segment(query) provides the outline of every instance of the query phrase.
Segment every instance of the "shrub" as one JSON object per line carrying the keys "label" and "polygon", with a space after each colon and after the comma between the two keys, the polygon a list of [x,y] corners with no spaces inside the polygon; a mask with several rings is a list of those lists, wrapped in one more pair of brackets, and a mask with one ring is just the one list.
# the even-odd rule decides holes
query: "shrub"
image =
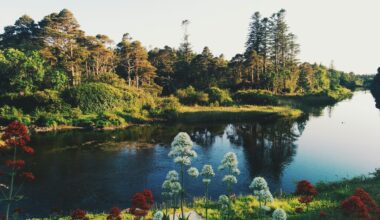
{"label": "shrub", "polygon": [[361,219],[370,219],[369,213],[367,208],[361,199],[357,196],[352,196],[346,199],[341,203],[341,207],[344,214],[349,216],[353,216],[357,217]]}
{"label": "shrub", "polygon": [[87,83],[89,84],[84,84],[77,87],[71,88],[64,91],[63,96],[64,100],[70,104],[74,107],[78,107],[85,113],[99,113],[121,106],[125,103],[124,97],[122,91],[110,85],[102,83]]}
{"label": "shrub", "polygon": [[216,104],[224,106],[232,105],[233,101],[228,90],[224,90],[217,87],[212,87],[207,90],[207,91],[209,98],[209,102],[212,104]]}
{"label": "shrub", "polygon": [[209,102],[209,95],[206,93],[200,91],[196,91],[193,86],[189,86],[188,88],[182,89],[177,90],[176,95],[181,103],[187,105],[192,105],[196,104],[201,105],[207,105]]}
{"label": "shrub", "polygon": [[163,118],[170,119],[174,118],[177,116],[178,110],[181,106],[180,102],[179,102],[178,98],[177,98],[173,96],[169,96],[171,97],[160,98],[158,101],[156,108],[152,111],[153,115],[158,116],[165,117]]}
{"label": "shrub", "polygon": [[296,191],[295,193],[296,195],[307,196],[315,196],[317,194],[317,190],[316,189],[310,182],[306,180],[302,180],[297,183]]}
{"label": "shrub", "polygon": [[35,120],[35,124],[38,126],[45,127],[54,127],[58,125],[63,125],[70,124],[71,122],[65,118],[62,114],[58,113],[53,113],[42,111],[37,111],[34,115]]}
{"label": "shrub", "polygon": [[23,123],[24,124],[29,125],[31,122],[30,116],[28,115],[24,115],[22,111],[14,107],[11,107],[6,105],[0,108],[0,124],[5,125],[10,123],[13,121],[18,121]]}
{"label": "shrub", "polygon": [[279,104],[276,98],[273,94],[272,92],[264,90],[240,90],[236,92],[234,96],[235,100],[236,101],[242,104],[246,104],[263,105],[275,105]]}

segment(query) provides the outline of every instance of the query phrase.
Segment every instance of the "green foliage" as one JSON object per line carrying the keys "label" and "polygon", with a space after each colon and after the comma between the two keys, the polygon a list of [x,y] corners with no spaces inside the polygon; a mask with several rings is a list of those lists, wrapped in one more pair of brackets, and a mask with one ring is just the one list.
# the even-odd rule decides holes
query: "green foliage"
{"label": "green foliage", "polygon": [[209,96],[209,102],[212,104],[217,105],[228,106],[234,103],[233,102],[233,101],[228,90],[224,90],[217,87],[212,87],[206,90]]}
{"label": "green foliage", "polygon": [[264,90],[240,90],[235,93],[234,97],[236,102],[243,104],[265,105],[276,105],[278,102],[276,98],[273,94],[272,92]]}
{"label": "green foliage", "polygon": [[122,106],[126,101],[122,91],[110,85],[103,83],[90,83],[86,84],[82,84],[82,85],[64,90],[63,97],[66,102],[70,104],[74,107],[78,107],[85,113],[101,113],[107,110]]}
{"label": "green foliage", "polygon": [[10,107],[10,106],[5,105],[0,108],[0,124],[3,125],[7,125],[11,122],[14,121],[18,121],[23,123],[24,124],[28,125],[31,123],[31,119],[29,115],[24,115],[22,111],[21,110],[14,107]]}
{"label": "green foliage", "polygon": [[207,105],[209,102],[209,96],[207,93],[195,90],[194,87],[190,86],[188,88],[182,89],[177,90],[176,95],[179,99],[180,102],[185,105],[193,105],[197,104],[198,105]]}
{"label": "green foliage", "polygon": [[62,90],[68,86],[68,78],[65,72],[60,70],[55,70],[47,73],[46,78],[47,78],[46,81],[47,87],[52,89],[55,90],[61,91]]}
{"label": "green foliage", "polygon": [[158,101],[158,103],[155,109],[152,113],[153,113],[153,115],[162,117],[168,119],[173,119],[177,117],[179,109],[180,109],[181,105],[178,99],[179,98],[173,97],[175,96],[172,96],[168,97],[160,98]]}

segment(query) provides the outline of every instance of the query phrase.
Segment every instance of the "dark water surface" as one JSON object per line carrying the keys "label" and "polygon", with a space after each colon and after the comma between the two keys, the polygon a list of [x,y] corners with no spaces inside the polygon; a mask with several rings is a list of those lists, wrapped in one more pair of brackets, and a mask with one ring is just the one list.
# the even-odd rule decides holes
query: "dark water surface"
{"label": "dark water surface", "polygon": [[[267,179],[273,192],[283,191],[289,193],[294,190],[295,181],[305,179],[315,182],[336,180],[368,173],[380,166],[380,111],[375,108],[374,100],[369,92],[359,91],[352,98],[328,107],[307,107],[309,114],[298,120],[255,121],[243,123],[199,124],[179,124],[132,127],[124,130],[110,131],[70,131],[33,135],[32,144],[36,149],[36,154],[31,161],[33,170],[37,178],[36,182],[25,186],[24,191],[27,197],[18,205],[34,216],[47,215],[52,208],[58,208],[66,212],[78,208],[94,211],[103,211],[115,206],[128,207],[133,193],[147,188],[152,189],[157,201],[160,201],[160,188],[167,172],[175,167],[171,159],[167,156],[172,138],[180,131],[188,132],[193,139],[198,156],[192,164],[200,170],[204,163],[212,164],[215,170],[226,152],[232,151],[237,154],[241,172],[235,189],[236,193],[249,193],[248,187],[253,177],[260,175]],[[200,178],[196,180],[187,179],[186,184],[190,196],[202,196],[203,186]],[[222,174],[218,171],[216,177],[212,180],[210,194],[215,198],[226,191],[221,182]]]}

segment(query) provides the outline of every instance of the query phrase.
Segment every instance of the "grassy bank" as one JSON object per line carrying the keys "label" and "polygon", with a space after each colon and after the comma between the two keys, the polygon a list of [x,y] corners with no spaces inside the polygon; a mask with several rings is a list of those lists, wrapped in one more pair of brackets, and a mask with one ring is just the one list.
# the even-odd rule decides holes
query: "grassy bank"
{"label": "grassy bank", "polygon": [[262,106],[244,105],[242,106],[214,107],[193,106],[195,107],[182,106],[178,112],[177,120],[185,122],[202,122],[235,121],[242,121],[261,118],[280,117],[285,117],[294,118],[299,117],[302,113],[300,110],[287,107],[273,106]]}
{"label": "grassy bank", "polygon": [[[267,204],[271,211],[265,211],[259,207],[259,203],[255,197],[251,195],[239,196],[233,201],[231,209],[231,218],[237,220],[264,219],[270,220],[272,211],[277,208],[281,208],[285,210],[289,219],[321,219],[321,212],[324,213],[323,219],[337,220],[356,219],[342,214],[341,206],[341,202],[352,195],[357,188],[362,188],[371,195],[377,204],[380,204],[380,172],[378,171],[375,177],[368,177],[364,176],[351,179],[347,179],[335,182],[325,183],[317,183],[318,194],[308,206],[299,202],[299,197],[292,195],[277,195],[272,203]],[[194,198],[193,202],[186,207],[185,211],[195,210],[198,214],[205,216],[204,201],[202,198]],[[215,201],[209,202],[209,220],[217,220],[221,219],[221,214],[219,204]],[[89,214],[88,217],[95,220],[106,220],[107,216],[106,212],[98,214]],[[122,211],[122,219],[132,220],[133,216]],[[43,218],[46,219],[54,219],[69,220],[71,217],[62,217],[58,218]],[[148,219],[151,217],[154,211],[148,213]],[[169,213],[173,213],[173,210],[169,210]],[[36,218],[33,220],[42,220]],[[379,219],[375,217],[374,219]]]}

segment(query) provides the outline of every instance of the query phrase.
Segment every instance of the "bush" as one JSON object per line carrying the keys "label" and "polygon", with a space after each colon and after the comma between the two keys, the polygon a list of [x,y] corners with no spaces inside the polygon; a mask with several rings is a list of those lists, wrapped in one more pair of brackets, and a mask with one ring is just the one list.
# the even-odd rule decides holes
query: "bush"
{"label": "bush", "polygon": [[206,93],[200,91],[196,91],[193,86],[189,86],[188,88],[182,89],[177,90],[176,95],[179,99],[180,102],[185,105],[196,105],[194,104],[203,105],[207,105],[209,102],[209,95]]}
{"label": "bush", "polygon": [[209,96],[209,102],[212,104],[217,105],[228,106],[232,104],[233,102],[233,101],[228,90],[223,90],[217,87],[212,87],[208,89],[207,92]]}
{"label": "bush", "polygon": [[0,124],[3,125],[7,125],[13,121],[17,121],[22,123],[26,125],[30,125],[31,121],[30,116],[28,115],[24,115],[22,111],[22,110],[12,107],[6,105],[0,108]]}
{"label": "bush", "polygon": [[277,105],[278,101],[276,97],[274,96],[272,92],[265,90],[240,90],[236,92],[234,96],[235,100],[241,104],[245,104],[262,105]]}
{"label": "bush", "polygon": [[178,111],[178,110],[181,106],[180,102],[179,102],[178,98],[174,97],[175,96],[172,96],[168,97],[162,98],[158,100],[158,104],[152,113],[155,116],[159,116],[168,119],[172,119],[177,117]]}
{"label": "bush", "polygon": [[87,83],[89,84],[84,84],[77,87],[71,88],[64,91],[63,97],[66,102],[70,104],[74,107],[78,107],[85,113],[101,113],[107,110],[110,110],[124,105],[125,101],[123,91],[112,86],[107,84],[101,83]]}
{"label": "bush", "polygon": [[64,125],[71,124],[71,121],[65,118],[62,114],[58,113],[54,113],[42,111],[37,111],[34,116],[35,118],[35,125],[42,127],[54,127],[58,125]]}

